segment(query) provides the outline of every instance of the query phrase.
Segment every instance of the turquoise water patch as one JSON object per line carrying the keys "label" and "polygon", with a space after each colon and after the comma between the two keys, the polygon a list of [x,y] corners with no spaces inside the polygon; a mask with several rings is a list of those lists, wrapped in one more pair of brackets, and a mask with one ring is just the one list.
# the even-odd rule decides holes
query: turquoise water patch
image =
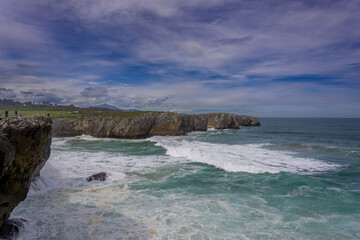
{"label": "turquoise water patch", "polygon": [[[88,136],[79,136],[81,137],[56,139],[54,149],[61,148],[62,150],[73,151],[97,152],[101,151],[108,152],[119,152],[130,155],[158,155],[165,154],[165,150],[160,147],[156,147],[154,142],[149,141],[145,140],[134,140],[112,139],[98,139]],[[63,144],[58,145],[57,142],[61,143]]]}

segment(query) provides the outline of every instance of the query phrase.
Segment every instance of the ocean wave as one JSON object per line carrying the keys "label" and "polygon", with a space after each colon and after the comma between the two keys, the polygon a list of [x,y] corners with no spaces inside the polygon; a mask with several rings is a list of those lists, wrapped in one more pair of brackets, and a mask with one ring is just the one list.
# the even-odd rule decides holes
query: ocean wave
{"label": "ocean wave", "polygon": [[[41,171],[41,177],[35,179],[31,185],[31,194],[36,194],[56,188],[66,187],[69,188],[75,188],[87,186],[112,184],[114,182],[121,182],[127,179],[129,173],[137,172],[138,173],[144,173],[152,171],[152,169],[164,166],[164,165],[176,163],[173,158],[163,155],[134,156],[116,152],[109,152],[101,151],[97,152],[71,151],[67,151],[56,149],[52,151],[51,156],[44,167]],[[107,181],[103,182],[95,182],[87,183],[84,178],[100,172],[105,172],[109,175]]]}
{"label": "ocean wave", "polygon": [[52,144],[56,146],[65,146],[66,143],[74,141],[80,141],[99,142],[112,142],[116,141],[125,142],[141,142],[148,141],[145,139],[130,139],[110,138],[101,138],[95,137],[88,135],[82,134],[84,135],[81,135],[73,137],[59,137],[53,138]]}
{"label": "ocean wave", "polygon": [[52,189],[56,188],[57,186],[56,182],[49,178],[41,176],[39,176],[37,177],[31,181],[31,184],[28,192],[28,196],[29,196],[40,193],[45,192]]}
{"label": "ocean wave", "polygon": [[208,164],[224,170],[228,172],[266,173],[272,173],[287,172],[299,174],[311,174],[319,172],[333,170],[341,166],[312,158],[297,157],[294,152],[269,149],[265,148],[269,144],[250,144],[238,145],[218,144],[195,141],[189,141],[180,138],[158,137],[154,137],[149,140],[155,141],[157,146],[160,146],[166,149],[166,154],[173,157],[187,159],[188,161]]}
{"label": "ocean wave", "polygon": [[84,135],[77,136],[72,138],[72,140],[76,140],[93,141],[102,141],[106,142],[113,141],[118,141],[135,142],[143,142],[147,140],[143,139],[130,139],[112,138],[103,138],[95,137],[88,135],[82,134]]}
{"label": "ocean wave", "polygon": [[277,144],[277,145],[286,147],[292,149],[298,149],[303,150],[303,149],[307,150],[311,150],[323,152],[336,153],[343,154],[347,156],[355,156],[359,155],[360,152],[355,148],[349,147],[322,144],[306,143],[297,143],[291,142],[289,143],[283,143]]}

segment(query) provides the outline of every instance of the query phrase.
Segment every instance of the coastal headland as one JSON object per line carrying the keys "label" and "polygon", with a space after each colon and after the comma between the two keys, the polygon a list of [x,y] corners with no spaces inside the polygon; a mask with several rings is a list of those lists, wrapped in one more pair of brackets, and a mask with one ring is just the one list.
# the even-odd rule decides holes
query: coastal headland
{"label": "coastal headland", "polygon": [[78,116],[79,117],[60,117],[54,118],[53,129],[53,136],[58,137],[67,137],[80,135],[84,134],[96,137],[125,138],[144,138],[159,135],[171,135],[169,136],[183,135],[192,131],[205,131],[209,128],[220,129],[237,129],[241,126],[260,126],[259,118],[243,115],[239,115],[231,113],[217,113],[195,114],[183,114],[167,112],[138,112],[119,112],[102,114]]}

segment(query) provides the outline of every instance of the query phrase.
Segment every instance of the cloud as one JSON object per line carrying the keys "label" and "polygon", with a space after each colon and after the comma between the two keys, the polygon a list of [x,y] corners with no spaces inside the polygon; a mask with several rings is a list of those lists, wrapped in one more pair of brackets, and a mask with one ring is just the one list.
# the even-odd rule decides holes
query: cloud
{"label": "cloud", "polygon": [[243,44],[247,42],[252,40],[254,38],[251,36],[244,36],[246,37],[238,38],[231,38],[216,40],[215,42],[220,44],[223,45],[234,45]]}
{"label": "cloud", "polygon": [[28,65],[30,64],[21,63],[17,63],[16,66],[16,71],[20,73],[27,74],[32,74],[36,71],[37,67],[36,66]]}
{"label": "cloud", "polygon": [[359,83],[360,31],[360,6],[356,0],[336,1],[279,1],[275,4],[266,1],[200,0],[169,1],[165,0],[101,1],[86,0],[82,1],[66,0],[54,4],[53,0],[36,1],[32,0],[5,0],[0,2],[0,88],[13,90],[14,98],[32,100],[51,99],[50,93],[55,96],[52,100],[63,103],[74,103],[82,106],[107,104],[130,107],[158,108],[211,109],[215,108],[248,109],[265,113],[279,109],[286,112],[323,110],[340,111],[324,105],[328,103],[340,109],[357,108]]}
{"label": "cloud", "polygon": [[[120,2],[113,0],[100,3],[96,1],[81,1],[67,0],[53,8],[50,0],[40,2],[17,0],[4,2],[11,18],[5,18],[12,29],[33,29],[27,33],[30,37],[42,36],[39,38],[52,44],[44,44],[46,51],[51,50],[61,59],[61,66],[67,61],[70,65],[64,67],[71,68],[73,62],[80,64],[92,72],[94,64],[99,69],[123,67],[127,64],[172,64],[178,69],[193,69],[223,73],[230,71],[235,74],[283,75],[297,74],[301,68],[302,74],[319,74],[340,71],[349,60],[358,58],[358,53],[353,53],[352,49],[344,49],[344,45],[352,46],[359,40],[360,34],[356,27],[356,22],[360,20],[356,10],[360,8],[355,1],[347,1],[343,4],[328,3],[324,4],[310,4],[306,1],[289,2],[281,0],[276,6],[260,1],[206,1],[202,0],[169,2],[164,0],[147,1],[141,0]],[[33,47],[42,42],[38,40],[20,44],[37,50],[44,49],[44,47]],[[95,59],[111,53],[116,59]],[[44,8],[49,10],[50,14],[41,14]],[[31,18],[31,27],[23,20]],[[50,46],[62,48],[60,52]],[[68,27],[64,27],[60,22],[66,22]],[[17,34],[17,39],[27,39]],[[69,34],[74,37],[62,39]],[[49,25],[58,21],[60,25]],[[334,57],[323,57],[330,54]]]}
{"label": "cloud", "polygon": [[107,89],[104,87],[87,87],[81,92],[81,96],[88,98],[99,98],[107,96]]}
{"label": "cloud", "polygon": [[16,95],[13,91],[12,89],[0,88],[0,98],[3,99],[12,99],[16,97]]}
{"label": "cloud", "polygon": [[[13,19],[8,17],[4,17],[0,15],[0,49],[1,51],[0,56],[16,53],[20,56],[25,53],[34,52],[44,52],[51,43],[51,41],[46,34],[42,30],[40,26],[35,25],[20,21],[13,20]],[[2,5],[0,2],[0,8]],[[2,7],[7,7],[6,5]]]}
{"label": "cloud", "polygon": [[360,62],[354,62],[356,63],[346,64],[352,67],[357,70],[360,70]]}
{"label": "cloud", "polygon": [[43,102],[49,102],[59,104],[63,103],[64,99],[63,97],[58,96],[56,92],[52,92],[51,90],[42,89],[40,90],[32,89],[28,91],[20,91],[20,93],[17,99],[18,99],[22,101]]}
{"label": "cloud", "polygon": [[34,93],[29,91],[22,91],[20,92],[24,95],[34,95]]}
{"label": "cloud", "polygon": [[170,99],[170,97],[156,98],[158,97],[154,97],[150,98],[141,98],[133,99],[131,100],[131,104],[133,104],[135,106],[148,107],[146,106],[156,107],[167,106],[171,106],[171,104],[169,104],[165,105],[165,102]]}

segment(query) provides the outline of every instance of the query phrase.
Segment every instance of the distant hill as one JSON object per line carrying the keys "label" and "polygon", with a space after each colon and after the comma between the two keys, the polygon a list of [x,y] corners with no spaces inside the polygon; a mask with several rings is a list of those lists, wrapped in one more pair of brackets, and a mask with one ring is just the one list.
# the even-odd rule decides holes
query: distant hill
{"label": "distant hill", "polygon": [[114,111],[127,111],[131,112],[140,111],[136,109],[121,109],[115,106],[114,106],[107,104],[101,104],[103,105],[99,105],[92,107],[88,107],[91,109],[108,109]]}
{"label": "distant hill", "polygon": [[89,108],[104,108],[114,110],[122,111],[122,109],[118,108],[118,107],[107,104],[104,104],[96,106],[92,107]]}

